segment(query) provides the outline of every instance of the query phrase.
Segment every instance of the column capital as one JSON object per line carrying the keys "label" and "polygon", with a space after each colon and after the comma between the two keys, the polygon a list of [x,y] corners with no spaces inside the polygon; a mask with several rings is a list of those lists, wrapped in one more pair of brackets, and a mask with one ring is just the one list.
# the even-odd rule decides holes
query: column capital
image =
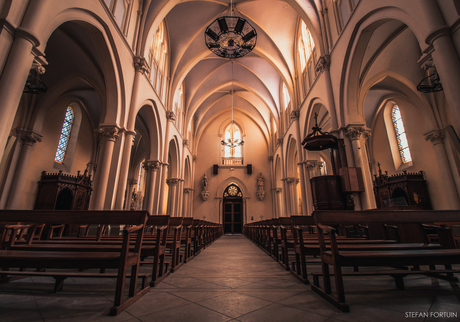
{"label": "column capital", "polygon": [[189,147],[190,143],[189,145],[189,140],[188,139],[184,139],[183,142],[183,146],[185,146]]}
{"label": "column capital", "polygon": [[138,181],[135,179],[129,179],[128,182],[129,185],[132,186],[137,185]]}
{"label": "column capital", "polygon": [[23,144],[33,146],[33,144],[37,143],[42,141],[42,135],[38,133],[31,130],[17,129],[16,128],[16,132],[18,136],[23,143]]}
{"label": "column capital", "polygon": [[141,73],[142,74],[147,74],[150,72],[150,68],[145,58],[140,56],[135,56],[134,59],[134,64],[135,70]]}
{"label": "column capital", "polygon": [[278,139],[277,140],[277,146],[282,145],[283,144],[283,140],[284,139],[280,138]]}
{"label": "column capital", "polygon": [[361,135],[365,138],[371,137],[370,136],[370,129],[365,126],[360,126],[350,125],[346,127],[345,131],[345,135],[352,141],[360,139]]}
{"label": "column capital", "polygon": [[171,122],[175,122],[176,118],[176,116],[174,112],[172,111],[166,111],[166,116],[167,120]]}
{"label": "column capital", "polygon": [[331,60],[330,55],[324,55],[320,57],[319,57],[318,61],[316,65],[316,72],[319,73],[323,72],[324,71],[329,71],[330,67]]}
{"label": "column capital", "polygon": [[318,160],[308,160],[304,162],[305,166],[305,167],[308,171],[312,171],[316,168],[321,169],[323,166],[323,162],[322,162]]}
{"label": "column capital", "polygon": [[191,193],[195,190],[193,188],[184,188],[184,193]]}
{"label": "column capital", "polygon": [[143,168],[147,171],[151,170],[156,171],[158,171],[161,163],[159,161],[155,161],[149,160],[151,161],[145,161],[143,164]]}
{"label": "column capital", "polygon": [[104,138],[108,140],[115,141],[118,139],[120,130],[117,126],[102,126],[95,130],[99,138]]}
{"label": "column capital", "polygon": [[40,44],[40,42],[36,36],[32,34],[27,30],[21,27],[17,27],[15,31],[15,37],[18,38],[22,38],[30,42],[33,46],[34,47],[38,47]]}
{"label": "column capital", "polygon": [[175,178],[170,178],[166,180],[166,182],[169,186],[173,185],[177,185],[180,180],[181,179]]}
{"label": "column capital", "polygon": [[278,194],[282,192],[282,188],[273,188],[274,191]]}
{"label": "column capital", "polygon": [[427,37],[425,42],[430,45],[433,45],[433,43],[436,39],[445,36],[449,36],[450,38],[451,31],[450,33],[450,28],[446,25],[444,25],[433,32]]}
{"label": "column capital", "polygon": [[129,130],[125,130],[125,135],[129,135],[136,136],[137,133],[134,131]]}
{"label": "column capital", "polygon": [[273,161],[273,156],[269,155],[271,156],[268,156],[268,160],[271,161]]}
{"label": "column capital", "polygon": [[288,177],[284,179],[288,184],[296,183],[300,182],[300,180],[294,177]]}
{"label": "column capital", "polygon": [[298,120],[300,116],[300,114],[299,110],[293,110],[290,115],[290,119],[293,120]]}
{"label": "column capital", "polygon": [[445,131],[443,130],[434,130],[424,135],[426,141],[429,141],[433,143],[433,145],[442,144],[445,137]]}

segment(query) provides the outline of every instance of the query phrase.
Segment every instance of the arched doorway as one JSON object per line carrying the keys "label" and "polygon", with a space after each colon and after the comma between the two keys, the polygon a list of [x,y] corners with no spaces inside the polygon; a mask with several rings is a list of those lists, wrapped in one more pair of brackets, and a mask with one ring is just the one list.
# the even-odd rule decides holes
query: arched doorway
{"label": "arched doorway", "polygon": [[225,190],[223,194],[223,214],[224,234],[238,234],[242,233],[243,221],[243,195],[241,190],[235,183],[231,183]]}

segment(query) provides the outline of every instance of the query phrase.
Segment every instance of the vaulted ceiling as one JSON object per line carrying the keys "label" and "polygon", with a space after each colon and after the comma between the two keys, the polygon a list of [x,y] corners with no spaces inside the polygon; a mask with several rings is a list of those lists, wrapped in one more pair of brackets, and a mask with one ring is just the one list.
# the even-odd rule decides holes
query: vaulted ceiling
{"label": "vaulted ceiling", "polygon": [[[269,129],[270,113],[278,120],[280,107],[280,87],[284,81],[292,93],[293,83],[295,77],[294,64],[294,55],[295,37],[299,16],[310,14],[316,24],[316,13],[314,0],[290,0],[286,1],[274,0],[206,0],[202,1],[152,1],[148,5],[149,16],[145,19],[147,29],[150,28],[149,36],[153,34],[151,30],[156,28],[164,17],[168,29],[170,44],[170,57],[171,95],[173,95],[183,81],[187,124],[194,124],[196,133],[200,132],[215,116],[231,108],[231,90],[234,90],[234,108],[248,115],[266,134]],[[231,2],[235,5],[237,12],[241,13],[257,31],[257,42],[253,51],[244,57],[238,58],[233,62],[233,73],[231,60],[216,56],[206,46],[204,33],[208,25],[220,16],[228,15]]]}

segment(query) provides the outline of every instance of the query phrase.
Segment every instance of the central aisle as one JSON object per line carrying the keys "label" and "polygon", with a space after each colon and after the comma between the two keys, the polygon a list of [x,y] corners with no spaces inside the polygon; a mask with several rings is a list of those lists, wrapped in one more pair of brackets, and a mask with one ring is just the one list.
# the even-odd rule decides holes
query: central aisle
{"label": "central aisle", "polygon": [[[335,313],[324,301],[311,291],[309,286],[301,283],[264,252],[242,235],[227,235],[221,237],[198,255],[195,259],[184,265],[176,272],[172,274],[131,307],[126,310],[144,321],[184,321],[189,322],[198,321],[202,322],[233,321],[306,321],[327,321]],[[311,304],[310,309],[316,310],[320,307],[326,308],[321,315],[306,311],[306,302]],[[147,301],[152,301],[150,306],[145,305]],[[304,309],[295,308],[296,304]]]}

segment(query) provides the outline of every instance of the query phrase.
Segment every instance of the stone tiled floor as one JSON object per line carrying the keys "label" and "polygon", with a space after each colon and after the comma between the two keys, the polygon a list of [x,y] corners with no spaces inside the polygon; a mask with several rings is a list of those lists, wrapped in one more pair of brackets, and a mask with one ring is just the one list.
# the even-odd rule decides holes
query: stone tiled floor
{"label": "stone tiled floor", "polygon": [[[190,262],[171,275],[125,311],[115,317],[107,316],[113,300],[114,284],[105,280],[83,279],[67,279],[62,293],[52,294],[53,280],[46,278],[28,278],[0,285],[0,322],[19,321],[139,321],[198,322],[239,321],[244,322],[297,321],[370,321],[374,322],[407,321],[460,321],[460,293],[457,284],[421,276],[405,277],[406,291],[395,291],[393,279],[387,276],[371,277],[345,277],[347,301],[350,305],[350,313],[342,313],[311,290],[309,286],[301,283],[266,254],[243,236],[223,236]],[[441,312],[457,314],[457,318],[423,318],[407,317],[408,312],[432,315]],[[312,266],[311,270],[318,270],[319,266]]]}

